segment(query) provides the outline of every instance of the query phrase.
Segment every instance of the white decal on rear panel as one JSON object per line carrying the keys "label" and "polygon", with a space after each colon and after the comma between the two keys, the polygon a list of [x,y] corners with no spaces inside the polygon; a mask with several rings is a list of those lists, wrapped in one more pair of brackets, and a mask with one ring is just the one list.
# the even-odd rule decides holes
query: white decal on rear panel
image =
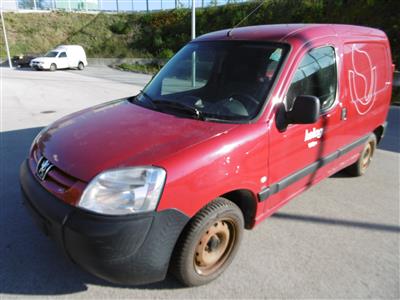
{"label": "white decal on rear panel", "polygon": [[[362,115],[366,114],[372,107],[374,103],[375,99],[377,78],[376,71],[376,66],[373,66],[369,55],[366,51],[358,50],[354,44],[352,47],[351,59],[352,57],[352,65],[353,69],[348,71],[350,94],[352,100],[358,113]],[[363,61],[368,64],[367,68],[360,69],[364,66],[360,65]],[[356,67],[357,63],[359,65]]]}

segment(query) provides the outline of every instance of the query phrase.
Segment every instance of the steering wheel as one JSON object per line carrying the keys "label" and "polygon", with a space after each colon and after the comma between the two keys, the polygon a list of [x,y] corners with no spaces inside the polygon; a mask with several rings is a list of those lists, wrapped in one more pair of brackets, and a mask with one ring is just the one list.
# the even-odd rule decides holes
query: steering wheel
{"label": "steering wheel", "polygon": [[238,94],[233,94],[227,98],[230,99],[234,99],[242,103],[246,108],[249,113],[253,112],[258,106],[259,105],[259,101],[257,99],[250,95],[246,94],[242,94],[236,93]]}

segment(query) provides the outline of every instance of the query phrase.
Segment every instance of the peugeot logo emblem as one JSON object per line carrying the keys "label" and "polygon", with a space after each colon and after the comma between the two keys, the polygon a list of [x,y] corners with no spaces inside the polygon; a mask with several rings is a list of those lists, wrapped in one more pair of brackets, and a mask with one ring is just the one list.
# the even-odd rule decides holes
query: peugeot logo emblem
{"label": "peugeot logo emblem", "polygon": [[37,175],[39,179],[43,181],[46,177],[49,171],[51,170],[53,166],[50,162],[50,161],[45,158],[46,157],[41,157],[41,158],[38,163],[36,170],[36,175]]}

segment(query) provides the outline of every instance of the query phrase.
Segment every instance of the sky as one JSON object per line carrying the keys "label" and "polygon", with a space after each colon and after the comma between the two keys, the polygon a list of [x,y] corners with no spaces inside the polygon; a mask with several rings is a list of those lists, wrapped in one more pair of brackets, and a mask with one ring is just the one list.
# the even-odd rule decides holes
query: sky
{"label": "sky", "polygon": [[[42,5],[44,9],[50,9],[55,7],[67,9],[71,6],[74,10],[78,5],[84,9],[85,5],[84,6],[85,1],[88,5],[89,9],[98,3],[98,9],[105,11],[117,11],[117,6],[119,11],[146,11],[146,0],[1,0],[1,4],[8,3],[14,3],[14,8],[16,2],[19,3],[19,8],[34,9],[35,1],[39,10]],[[175,0],[149,0],[149,10],[171,9],[175,8]],[[187,8],[192,6],[192,0],[178,0],[178,7],[182,7]],[[209,6],[213,0],[195,0],[196,4],[196,7]],[[217,4],[220,5],[226,4],[229,0],[217,0]],[[244,2],[248,0],[231,0],[231,2]]]}
{"label": "sky", "polygon": [[[49,9],[56,7],[67,9],[69,7],[73,7],[73,9],[78,6],[85,7],[84,2],[91,3],[92,5],[88,5],[90,8],[94,4],[98,3],[99,10],[110,11],[117,11],[117,2],[119,11],[146,11],[146,0],[0,0],[2,4],[7,3],[14,3],[15,8],[15,3],[19,3],[19,7],[27,9],[28,8],[34,9],[34,3],[35,1],[39,10],[42,4],[44,5],[44,9]],[[175,0],[149,0],[149,10],[171,9],[175,8]],[[192,6],[192,0],[178,0],[178,7],[182,7],[187,8]],[[196,4],[196,7],[209,6],[213,0],[195,0]],[[217,4],[220,5],[226,4],[229,0],[217,0]],[[231,0],[231,2],[244,2],[248,0]]]}
{"label": "sky", "polygon": [[[120,11],[142,10],[146,10],[146,0],[102,0],[98,0],[102,10],[116,10],[116,2],[118,1],[118,6]],[[175,8],[175,0],[149,0],[149,9],[151,10],[170,9]],[[179,0],[180,3],[185,7],[191,6],[191,0]],[[201,7],[202,3],[202,0],[196,0],[196,7]],[[225,4],[228,0],[219,0],[217,4]],[[207,6],[211,0],[204,0],[204,5]]]}

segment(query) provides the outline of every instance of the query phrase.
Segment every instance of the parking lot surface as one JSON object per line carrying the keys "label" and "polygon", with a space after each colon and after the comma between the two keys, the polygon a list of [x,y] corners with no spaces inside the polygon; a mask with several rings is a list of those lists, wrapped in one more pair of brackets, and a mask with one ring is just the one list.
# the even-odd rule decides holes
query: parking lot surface
{"label": "parking lot surface", "polygon": [[41,128],[62,116],[89,106],[137,93],[149,77],[99,67],[86,69],[82,72],[74,71],[40,72],[1,69],[1,135],[0,156],[1,160],[0,193],[0,298],[42,296],[94,299],[111,298],[161,298],[182,299],[207,298],[377,298],[396,299],[400,297],[399,270],[400,266],[399,183],[400,142],[399,137],[400,109],[392,106],[389,117],[389,128],[385,139],[381,145],[367,174],[360,178],[352,178],[340,173],[330,177],[293,200],[276,214],[251,231],[246,231],[239,253],[230,268],[217,280],[205,286],[194,288],[184,288],[170,276],[163,282],[133,287],[117,286],[91,276],[67,260],[53,242],[39,232],[22,204],[18,181],[19,165],[26,156],[31,142]]}

